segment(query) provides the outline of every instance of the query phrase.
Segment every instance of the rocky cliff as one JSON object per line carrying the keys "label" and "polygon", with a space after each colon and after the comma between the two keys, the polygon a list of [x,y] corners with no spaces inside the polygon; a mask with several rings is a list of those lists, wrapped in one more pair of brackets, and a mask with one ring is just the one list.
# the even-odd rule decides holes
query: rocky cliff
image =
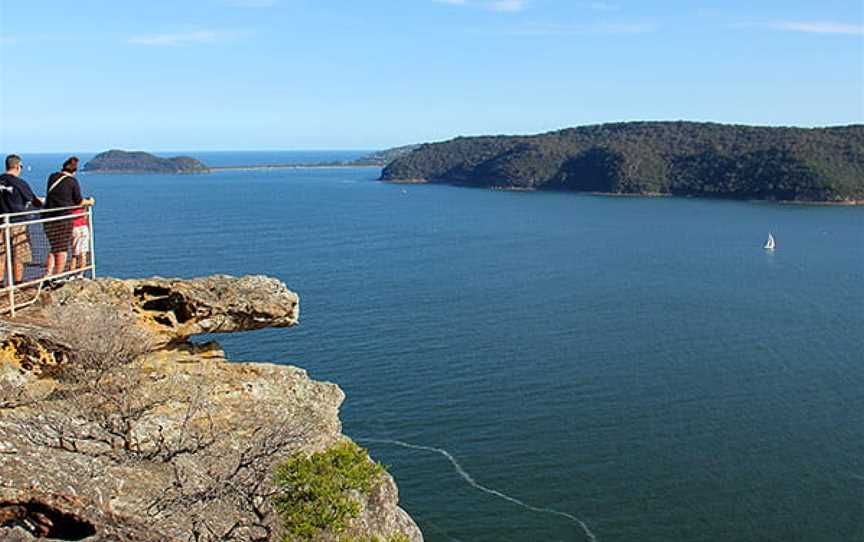
{"label": "rocky cliff", "polygon": [[[198,344],[189,341],[194,335],[291,326],[298,324],[299,298],[278,280],[259,276],[241,277],[216,276],[191,280],[162,279],[77,281],[51,293],[13,321],[0,321],[0,540],[171,541],[271,541],[293,539],[273,505],[273,497],[285,488],[274,487],[273,467],[287,457],[320,452],[348,440],[341,432],[338,410],[344,395],[336,385],[311,380],[301,368],[263,363],[229,363],[217,342]],[[398,507],[398,493],[393,479],[385,472],[368,493],[351,493],[359,508],[344,530],[313,533],[301,540],[422,541],[422,534],[407,513]]]}

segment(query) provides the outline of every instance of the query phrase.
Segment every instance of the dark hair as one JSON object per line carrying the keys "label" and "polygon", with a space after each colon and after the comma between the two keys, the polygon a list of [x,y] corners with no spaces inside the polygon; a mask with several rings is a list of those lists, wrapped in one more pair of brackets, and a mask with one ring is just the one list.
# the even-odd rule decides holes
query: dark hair
{"label": "dark hair", "polygon": [[6,156],[5,161],[5,167],[7,171],[12,169],[19,165],[22,161],[20,156],[15,154],[11,154]]}
{"label": "dark hair", "polygon": [[77,165],[79,161],[79,157],[73,156],[67,159],[63,164],[62,169],[65,171],[73,171],[73,172],[77,170]]}

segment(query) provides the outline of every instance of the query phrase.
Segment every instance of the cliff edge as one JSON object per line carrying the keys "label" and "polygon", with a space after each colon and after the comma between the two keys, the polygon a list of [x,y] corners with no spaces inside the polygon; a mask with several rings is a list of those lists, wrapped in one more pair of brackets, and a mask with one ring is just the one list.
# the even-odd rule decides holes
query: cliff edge
{"label": "cliff edge", "polygon": [[190,280],[166,279],[77,281],[51,293],[15,320],[0,320],[0,540],[171,541],[260,541],[294,540],[423,541],[422,534],[412,519],[398,505],[398,490],[388,473],[377,471],[368,491],[349,491],[353,510],[344,527],[303,531],[286,524],[273,502],[292,489],[275,483],[274,468],[288,457],[309,457],[351,443],[342,433],[337,411],[345,396],[337,385],[311,380],[303,369],[271,363],[229,363],[217,342],[197,344],[188,340],[195,335],[297,325],[300,299],[281,282],[264,276],[214,276]]}

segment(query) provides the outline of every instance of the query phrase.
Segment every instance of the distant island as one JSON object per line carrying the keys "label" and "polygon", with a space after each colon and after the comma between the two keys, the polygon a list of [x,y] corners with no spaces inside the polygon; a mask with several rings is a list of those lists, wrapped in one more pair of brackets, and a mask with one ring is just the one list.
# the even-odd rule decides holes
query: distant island
{"label": "distant island", "polygon": [[396,182],[425,182],[523,190],[569,190],[621,195],[678,195],[836,203],[864,203],[864,125],[821,128],[761,127],[677,121],[673,122],[625,122],[577,127],[533,136],[499,136],[461,137],[445,142],[425,144],[395,159],[383,169],[381,180]]}
{"label": "distant island", "polygon": [[417,144],[411,144],[387,149],[371,153],[351,162],[355,165],[371,165],[385,167],[393,161],[412,152],[422,145]]}
{"label": "distant island", "polygon": [[84,165],[83,171],[98,173],[162,173],[166,174],[189,173],[206,173],[211,170],[202,162],[194,158],[186,156],[181,156],[169,158],[162,158],[149,153],[137,151],[131,152],[120,150],[109,150],[109,151],[98,154]]}
{"label": "distant island", "polygon": [[324,168],[337,167],[384,167],[392,161],[413,151],[421,145],[408,145],[374,152],[353,160],[301,163],[232,165],[210,167],[193,157],[183,156],[164,158],[146,152],[138,151],[110,150],[96,155],[84,165],[83,171],[95,173],[161,173],[165,174],[204,173],[219,171],[273,169]]}
{"label": "distant island", "polygon": [[218,166],[209,168],[213,171],[248,170],[273,169],[331,168],[348,167],[384,167],[394,160],[411,152],[421,146],[418,144],[412,144],[374,152],[353,160],[301,163],[267,164]]}

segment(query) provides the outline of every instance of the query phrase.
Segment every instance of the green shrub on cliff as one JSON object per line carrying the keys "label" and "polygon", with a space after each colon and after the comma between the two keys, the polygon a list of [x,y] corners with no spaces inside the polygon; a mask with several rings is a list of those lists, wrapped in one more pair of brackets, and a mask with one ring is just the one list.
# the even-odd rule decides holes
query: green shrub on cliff
{"label": "green shrub on cliff", "polygon": [[360,503],[354,493],[368,494],[375,488],[385,470],[383,466],[370,460],[368,452],[352,442],[343,442],[325,451],[308,455],[301,452],[295,453],[275,468],[274,482],[278,491],[274,498],[274,507],[280,516],[288,534],[284,542],[313,540],[318,533],[328,530],[337,534],[346,528],[349,520],[357,516],[360,510]]}

